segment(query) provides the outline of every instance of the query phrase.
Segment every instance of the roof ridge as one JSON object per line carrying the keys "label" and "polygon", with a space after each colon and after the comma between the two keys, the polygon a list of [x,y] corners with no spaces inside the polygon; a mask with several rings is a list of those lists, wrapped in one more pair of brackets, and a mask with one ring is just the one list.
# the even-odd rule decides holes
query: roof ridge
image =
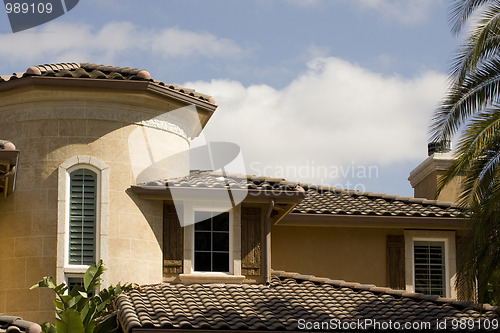
{"label": "roof ridge", "polygon": [[460,300],[452,298],[446,298],[433,295],[427,295],[420,293],[416,293],[403,290],[394,289],[387,287],[379,287],[373,284],[364,284],[356,282],[347,282],[343,280],[335,280],[323,277],[317,277],[313,275],[304,275],[294,272],[288,272],[280,270],[271,270],[271,274],[279,278],[288,278],[322,284],[327,284],[338,287],[348,288],[354,290],[364,290],[379,294],[386,294],[394,296],[415,299],[432,302],[436,304],[450,304],[456,307],[467,308],[472,308],[476,310],[497,311],[498,307],[488,304],[480,304],[465,300]]}

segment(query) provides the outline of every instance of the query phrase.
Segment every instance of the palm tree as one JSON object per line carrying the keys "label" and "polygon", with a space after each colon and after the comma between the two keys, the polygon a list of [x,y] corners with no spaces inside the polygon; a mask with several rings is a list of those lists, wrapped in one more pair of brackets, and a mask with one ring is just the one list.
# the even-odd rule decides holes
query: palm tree
{"label": "palm tree", "polygon": [[457,132],[461,132],[454,162],[440,180],[437,193],[454,177],[462,176],[461,194],[458,199],[461,206],[468,211],[468,227],[461,243],[461,261],[458,266],[457,287],[463,298],[472,299],[477,298],[480,303],[487,301],[500,305],[500,112],[500,0],[452,0],[451,13],[452,30],[458,34],[470,23],[471,27],[452,65],[450,86],[446,96],[435,113],[431,127],[431,140],[437,142],[451,139]]}

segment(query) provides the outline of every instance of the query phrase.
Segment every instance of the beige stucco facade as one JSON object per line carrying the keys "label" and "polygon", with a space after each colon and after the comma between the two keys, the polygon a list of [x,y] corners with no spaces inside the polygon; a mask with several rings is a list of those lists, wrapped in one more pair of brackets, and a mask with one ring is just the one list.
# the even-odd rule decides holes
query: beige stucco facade
{"label": "beige stucco facade", "polygon": [[[16,191],[0,202],[0,312],[21,316],[27,320],[41,322],[54,319],[52,292],[42,289],[28,290],[44,276],[54,276],[60,284],[66,273],[71,273],[65,262],[65,216],[67,182],[65,178],[70,167],[87,166],[96,170],[100,178],[98,222],[99,226],[98,255],[109,269],[105,277],[105,285],[131,281],[140,284],[157,283],[162,280],[162,201],[139,200],[137,195],[127,190],[135,181],[141,169],[140,162],[149,158],[157,161],[189,148],[188,137],[194,134],[189,116],[183,119],[179,114],[166,120],[154,118],[166,112],[184,107],[186,103],[180,103],[143,91],[115,89],[51,86],[28,86],[0,93],[0,125],[3,137],[13,141],[21,152],[17,173]],[[155,147],[146,155],[136,144],[141,135],[156,142],[163,152],[163,156],[153,156]],[[169,167],[167,176],[179,176],[188,173],[189,160],[183,155],[175,159],[175,167]],[[158,143],[158,137],[164,140]]]}
{"label": "beige stucco facade", "polygon": [[391,229],[336,228],[320,227],[294,227],[277,225],[272,228],[272,251],[273,269],[304,273],[311,274],[317,276],[354,282],[374,284],[378,286],[386,286],[386,235],[403,234],[403,230]]}
{"label": "beige stucco facade", "polygon": [[[454,286],[456,270],[456,246],[455,239],[463,234],[463,227],[458,219],[428,219],[427,224],[419,218],[377,217],[358,216],[338,217],[325,217],[321,216],[305,217],[290,214],[272,228],[272,269],[311,274],[316,276],[351,282],[371,284],[382,287],[388,287],[388,270],[394,269],[404,271],[406,290],[414,293],[413,280],[413,240],[418,239],[446,241],[446,287],[447,297],[456,297],[456,291]],[[387,248],[387,236],[401,236],[403,241],[404,255],[401,267],[388,267]]]}

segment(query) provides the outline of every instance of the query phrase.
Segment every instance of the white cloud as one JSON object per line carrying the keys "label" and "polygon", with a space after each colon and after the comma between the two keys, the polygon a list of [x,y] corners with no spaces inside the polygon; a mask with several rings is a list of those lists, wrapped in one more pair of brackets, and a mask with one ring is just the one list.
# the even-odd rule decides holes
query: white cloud
{"label": "white cloud", "polygon": [[0,34],[0,44],[2,48],[0,60],[39,64],[40,59],[46,59],[52,61],[91,61],[112,63],[127,54],[150,54],[158,59],[175,58],[194,58],[198,57],[215,58],[228,58],[240,56],[244,51],[232,40],[221,38],[206,32],[198,33],[175,28],[157,29],[146,29],[128,22],[112,22],[103,26],[100,30],[96,30],[89,25],[53,22],[45,25],[38,29],[32,29],[14,34],[10,33]]}
{"label": "white cloud", "polygon": [[413,24],[423,22],[426,20],[432,7],[441,3],[441,0],[425,0],[413,1],[403,0],[405,1],[397,0],[359,0],[351,2],[360,8],[367,10],[375,10],[380,14],[392,20],[396,20],[405,24]]}
{"label": "white cloud", "polygon": [[[411,79],[395,76],[384,76],[338,58],[316,58],[308,64],[308,70],[283,89],[278,90],[266,85],[253,85],[246,87],[239,82],[227,80],[213,80],[209,82],[189,82],[184,85],[213,95],[220,106],[206,128],[206,138],[212,141],[228,141],[240,144],[249,173],[265,173],[269,176],[276,176],[318,182],[331,181],[326,174],[318,175],[320,167],[333,167],[342,168],[355,165],[383,165],[412,161],[419,162],[424,158],[430,117],[446,89],[446,75],[430,71]],[[307,166],[308,170],[296,171]]]}

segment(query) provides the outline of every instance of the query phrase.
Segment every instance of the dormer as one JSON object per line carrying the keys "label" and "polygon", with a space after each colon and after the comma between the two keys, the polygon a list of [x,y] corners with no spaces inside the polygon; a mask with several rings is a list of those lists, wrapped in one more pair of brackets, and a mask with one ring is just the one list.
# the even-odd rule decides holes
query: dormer
{"label": "dormer", "polygon": [[236,174],[228,174],[211,171],[192,171],[189,176],[160,182],[154,182],[132,186],[131,190],[144,199],[164,201],[163,234],[164,282],[199,283],[267,283],[270,278],[271,256],[271,242],[270,227],[279,221],[305,197],[303,189],[295,183],[287,182],[282,179],[277,179]]}

